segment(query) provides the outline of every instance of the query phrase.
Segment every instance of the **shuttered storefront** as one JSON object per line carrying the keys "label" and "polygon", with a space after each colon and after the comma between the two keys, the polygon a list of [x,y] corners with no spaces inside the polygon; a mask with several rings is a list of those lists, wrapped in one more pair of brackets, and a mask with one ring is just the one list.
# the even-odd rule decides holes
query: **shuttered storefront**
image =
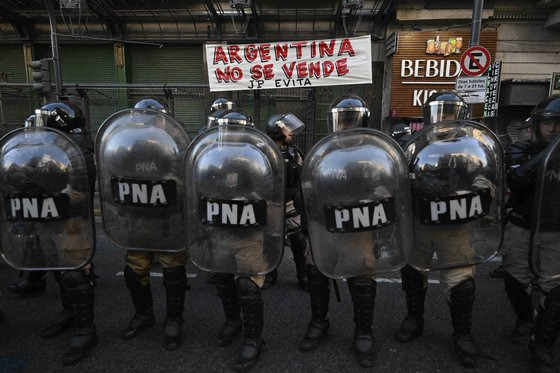
{"label": "shuttered storefront", "polygon": [[[23,124],[21,117],[25,118],[33,112],[33,108],[28,97],[28,89],[9,88],[1,91],[0,123],[0,135]],[[12,83],[27,83],[23,46],[21,45],[2,45],[0,48],[0,81]]]}
{"label": "shuttered storefront", "polygon": [[[206,68],[203,58],[203,45],[167,46],[160,48],[156,46],[131,45],[127,47],[128,70],[128,83],[207,83]],[[174,90],[170,91],[174,101],[175,117],[184,124],[189,132],[194,133],[206,123],[207,102],[208,89],[186,89]],[[138,92],[138,96],[146,93]],[[156,91],[161,95],[161,90]]]}

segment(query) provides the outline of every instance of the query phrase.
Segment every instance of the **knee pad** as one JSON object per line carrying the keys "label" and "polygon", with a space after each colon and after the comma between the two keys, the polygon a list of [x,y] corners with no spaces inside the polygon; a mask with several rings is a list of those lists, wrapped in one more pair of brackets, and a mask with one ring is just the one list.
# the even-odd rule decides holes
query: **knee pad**
{"label": "knee pad", "polygon": [[356,296],[373,295],[374,298],[376,294],[376,281],[370,278],[364,277],[358,277],[354,278],[347,279],[350,292],[353,298]]}
{"label": "knee pad", "polygon": [[250,278],[246,277],[241,277],[236,280],[237,289],[240,299],[245,298],[252,298],[260,296],[259,287]]}
{"label": "knee pad", "polygon": [[163,279],[164,285],[168,285],[172,284],[181,283],[187,284],[186,269],[184,266],[177,266],[175,267],[163,268]]}
{"label": "knee pad", "polygon": [[305,236],[301,230],[299,230],[289,235],[288,236],[289,239],[291,244],[291,248],[294,253],[304,253],[307,248],[307,240]]}
{"label": "knee pad", "polygon": [[421,272],[409,265],[407,265],[401,269],[402,285],[402,289],[405,291],[409,290],[416,291],[420,291],[425,290],[427,286],[426,276]]}
{"label": "knee pad", "polygon": [[67,271],[63,272],[61,278],[61,287],[65,292],[84,291],[89,289],[90,285],[87,279],[86,273],[82,270],[78,269],[79,270],[75,270]]}

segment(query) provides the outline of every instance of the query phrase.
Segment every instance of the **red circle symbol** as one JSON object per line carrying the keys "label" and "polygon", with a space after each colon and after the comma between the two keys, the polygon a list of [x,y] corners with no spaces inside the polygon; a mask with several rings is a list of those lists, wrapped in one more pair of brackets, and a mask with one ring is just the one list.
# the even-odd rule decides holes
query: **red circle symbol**
{"label": "red circle symbol", "polygon": [[460,61],[461,70],[467,75],[472,76],[478,76],[483,74],[487,70],[491,63],[491,59],[489,51],[485,48],[481,46],[475,46],[466,50],[462,55]]}

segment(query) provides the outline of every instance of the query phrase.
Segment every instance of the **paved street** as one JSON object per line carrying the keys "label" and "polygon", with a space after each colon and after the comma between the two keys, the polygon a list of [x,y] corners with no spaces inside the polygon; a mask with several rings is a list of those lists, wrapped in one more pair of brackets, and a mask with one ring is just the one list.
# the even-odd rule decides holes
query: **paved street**
{"label": "paved street", "polygon": [[[214,287],[206,282],[206,275],[189,263],[188,270],[192,289],[187,295],[183,346],[177,351],[169,352],[164,349],[162,325],[165,313],[164,295],[160,268],[155,268],[152,276],[157,326],[131,341],[122,341],[118,335],[134,312],[121,272],[124,265],[124,251],[109,243],[98,224],[97,238],[98,248],[95,259],[96,272],[99,277],[96,292],[96,322],[100,343],[85,360],[75,367],[63,368],[61,360],[69,334],[65,334],[48,341],[43,340],[36,334],[60,309],[59,291],[53,276],[49,275],[46,295],[28,299],[14,299],[3,289],[0,302],[7,320],[0,327],[0,372],[54,372],[69,371],[92,372],[149,372],[157,371],[218,372],[227,371],[237,352],[239,340],[227,348],[216,348],[213,341],[223,320],[221,304]],[[279,281],[276,286],[263,292],[265,307],[265,321],[264,338],[267,345],[254,372],[359,372],[351,347],[353,328],[350,297],[345,283],[339,282],[342,299],[340,305],[331,295],[331,326],[328,340],[319,350],[309,353],[299,352],[297,345],[304,332],[309,316],[308,295],[295,286],[295,272],[290,250],[286,250],[285,258],[279,270]],[[373,370],[377,372],[460,372],[464,370],[456,362],[451,339],[451,326],[443,289],[435,276],[430,283],[426,307],[426,323],[423,336],[410,345],[401,345],[393,340],[393,333],[405,313],[404,295],[397,274],[386,274],[379,279],[374,325],[377,356],[376,364]],[[497,360],[480,360],[476,372],[526,372],[529,368],[529,360],[525,348],[511,344],[508,339],[514,320],[513,312],[508,305],[502,281],[488,278],[488,274],[498,263],[494,262],[480,266],[477,278],[477,296],[474,315],[474,334],[480,346]],[[17,272],[2,262],[0,266],[0,283],[2,287],[17,276]]]}

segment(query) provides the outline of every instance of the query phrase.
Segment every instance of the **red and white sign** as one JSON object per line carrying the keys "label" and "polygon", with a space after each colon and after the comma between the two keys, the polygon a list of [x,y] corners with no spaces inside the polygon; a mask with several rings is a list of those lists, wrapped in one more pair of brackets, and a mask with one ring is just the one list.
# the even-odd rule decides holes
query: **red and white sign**
{"label": "red and white sign", "polygon": [[304,41],[245,44],[206,44],[206,54],[210,91],[221,91],[307,87],[337,85],[364,84],[372,83],[371,50],[371,36],[367,35],[361,37]]}
{"label": "red and white sign", "polygon": [[483,74],[487,70],[491,63],[491,59],[489,51],[485,48],[481,46],[475,46],[466,50],[462,55],[460,61],[460,65],[462,70],[466,75],[473,76],[478,76]]}

